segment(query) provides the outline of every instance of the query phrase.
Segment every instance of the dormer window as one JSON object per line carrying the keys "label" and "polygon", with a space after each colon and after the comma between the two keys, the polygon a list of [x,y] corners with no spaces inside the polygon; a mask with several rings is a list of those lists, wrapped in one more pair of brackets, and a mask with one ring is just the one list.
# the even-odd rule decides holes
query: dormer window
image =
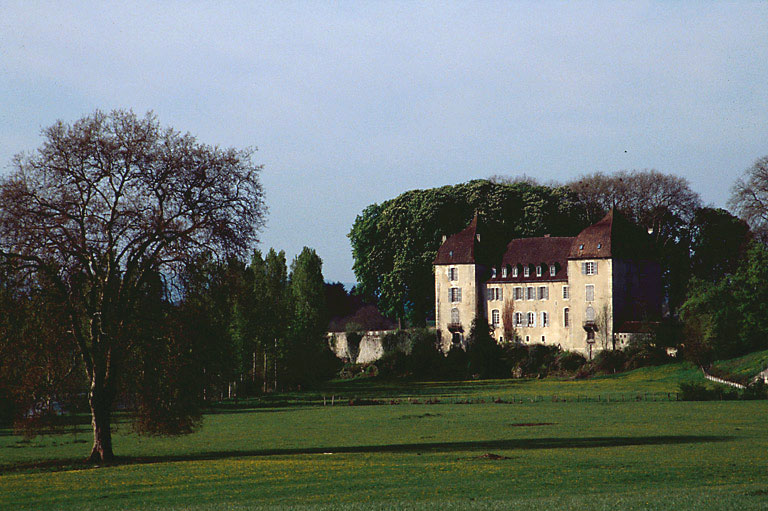
{"label": "dormer window", "polygon": [[541,277],[542,275],[542,265],[538,265],[536,268],[536,275],[537,277]]}
{"label": "dormer window", "polygon": [[502,269],[502,278],[507,278],[508,272],[507,268],[505,265]]}
{"label": "dormer window", "polygon": [[518,270],[517,266],[514,266],[512,269],[512,277],[516,278],[517,276],[518,278]]}
{"label": "dormer window", "polygon": [[602,248],[602,244],[600,243],[598,243],[597,248],[597,249],[601,249]]}
{"label": "dormer window", "polygon": [[529,266],[525,266],[524,269],[524,277],[530,277],[530,268]]}
{"label": "dormer window", "polygon": [[495,267],[492,267],[491,271],[492,275],[492,278],[496,278],[497,274],[497,271]]}
{"label": "dormer window", "polygon": [[584,248],[584,244],[580,244],[579,246],[579,250],[583,250]]}
{"label": "dormer window", "polygon": [[550,265],[550,276],[555,276],[556,274],[556,269],[555,265]]}

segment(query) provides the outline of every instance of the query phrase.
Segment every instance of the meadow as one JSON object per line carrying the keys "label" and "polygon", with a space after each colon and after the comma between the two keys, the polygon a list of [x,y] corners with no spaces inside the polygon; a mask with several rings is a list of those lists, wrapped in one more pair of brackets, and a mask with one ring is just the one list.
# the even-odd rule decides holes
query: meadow
{"label": "meadow", "polygon": [[206,415],[203,427],[195,434],[179,438],[141,437],[121,423],[114,437],[118,464],[95,468],[81,463],[91,446],[86,424],[65,433],[27,439],[0,430],[0,509],[287,509],[660,509],[768,509],[768,401],[685,402],[674,400],[679,381],[703,381],[699,370],[681,363],[586,380],[503,380],[463,382],[335,382],[321,391],[280,395],[218,407]]}

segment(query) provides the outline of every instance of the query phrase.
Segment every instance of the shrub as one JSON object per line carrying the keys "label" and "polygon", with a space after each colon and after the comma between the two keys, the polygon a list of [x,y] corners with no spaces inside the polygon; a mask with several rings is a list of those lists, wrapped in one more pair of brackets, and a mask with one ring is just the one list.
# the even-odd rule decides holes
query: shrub
{"label": "shrub", "polygon": [[607,373],[614,373],[622,371],[627,361],[627,353],[621,350],[602,350],[594,357],[593,364],[596,370]]}
{"label": "shrub", "polygon": [[680,395],[680,399],[684,401],[704,401],[712,399],[712,395],[705,385],[697,383],[682,383],[679,385]]}
{"label": "shrub", "polygon": [[743,391],[742,398],[746,400],[761,400],[768,399],[768,385],[761,379],[759,379],[753,383],[749,384],[745,390]]}
{"label": "shrub", "polygon": [[570,351],[564,351],[556,355],[556,366],[558,370],[569,372],[574,372],[578,370],[587,363],[586,358],[582,355],[578,353]]}

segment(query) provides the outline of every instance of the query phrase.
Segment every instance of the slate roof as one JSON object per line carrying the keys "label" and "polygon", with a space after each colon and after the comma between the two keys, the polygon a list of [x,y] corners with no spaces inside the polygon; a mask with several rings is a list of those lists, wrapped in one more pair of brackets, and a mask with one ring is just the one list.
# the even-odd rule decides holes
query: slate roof
{"label": "slate roof", "polygon": [[[508,244],[501,262],[502,266],[497,269],[497,276],[490,280],[496,282],[538,282],[567,281],[567,261],[569,252],[574,239],[573,237],[537,237],[514,239]],[[545,266],[541,277],[536,277],[535,267],[543,264]],[[506,278],[502,277],[502,267],[509,265],[509,270]],[[525,278],[523,270],[525,266],[530,266],[530,276]],[[554,264],[556,268],[556,274],[551,277],[549,267]],[[513,278],[511,269],[518,266],[518,276]]]}
{"label": "slate roof", "polygon": [[[575,237],[543,237],[514,239],[509,242],[501,259],[501,266],[497,268],[497,277],[489,279],[493,282],[530,282],[567,281],[567,260],[573,259],[623,258],[636,260],[652,258],[651,240],[642,229],[631,222],[618,212],[611,210],[604,218],[583,230]],[[447,238],[439,249],[433,264],[469,264],[488,261],[478,255],[478,249],[482,248],[478,239],[478,219],[477,214],[465,229]],[[541,277],[535,277],[535,267],[542,264],[547,265]],[[531,277],[525,278],[523,272],[525,266],[531,266]],[[502,267],[509,265],[508,277],[502,278]],[[551,277],[548,266],[554,264],[556,268],[556,275]],[[518,277],[512,277],[511,269],[516,266],[519,268]]]}
{"label": "slate roof", "polygon": [[642,259],[648,257],[651,249],[649,237],[642,229],[631,222],[618,212],[612,209],[606,216],[596,223],[586,228],[577,235],[572,245],[568,258],[573,259],[615,258]]}
{"label": "slate roof", "polygon": [[478,243],[477,237],[478,231],[478,218],[476,214],[473,219],[465,229],[447,238],[438,250],[436,258],[432,264],[462,264],[475,263],[476,247]]}

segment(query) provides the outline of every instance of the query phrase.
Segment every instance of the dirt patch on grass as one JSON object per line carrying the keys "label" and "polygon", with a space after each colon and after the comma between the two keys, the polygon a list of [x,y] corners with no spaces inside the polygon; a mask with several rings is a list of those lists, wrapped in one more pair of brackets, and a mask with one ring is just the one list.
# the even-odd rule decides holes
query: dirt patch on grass
{"label": "dirt patch on grass", "polygon": [[477,459],[498,460],[508,460],[513,458],[501,455],[500,455],[493,453],[486,453],[477,457]]}
{"label": "dirt patch on grass", "polygon": [[514,423],[508,424],[508,426],[515,427],[523,427],[544,426],[554,425],[557,423],[545,422],[540,422],[536,423]]}
{"label": "dirt patch on grass", "polygon": [[423,414],[417,414],[403,415],[398,418],[400,419],[413,419],[430,418],[439,417],[442,415],[440,414],[425,413]]}

